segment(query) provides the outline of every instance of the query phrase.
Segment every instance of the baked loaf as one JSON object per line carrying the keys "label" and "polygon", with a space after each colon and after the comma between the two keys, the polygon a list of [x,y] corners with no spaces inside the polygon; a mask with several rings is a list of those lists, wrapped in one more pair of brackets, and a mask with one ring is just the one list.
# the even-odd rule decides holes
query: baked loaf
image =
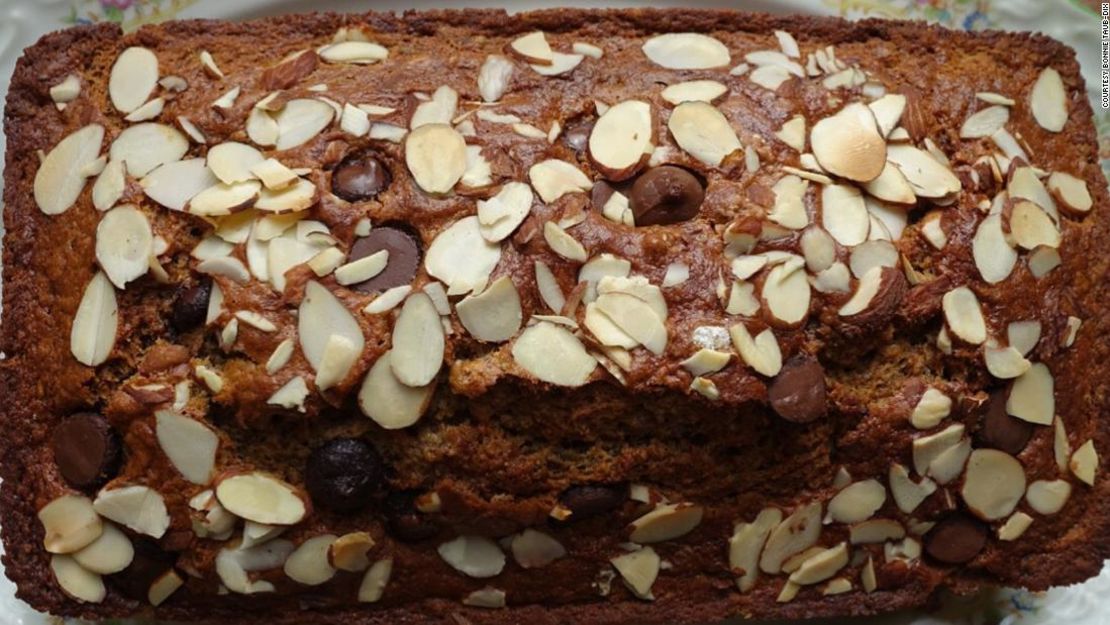
{"label": "baked loaf", "polygon": [[1110,496],[1098,453],[1110,445],[1107,419],[1109,205],[1089,108],[1073,51],[1041,35],[955,32],[920,24],[690,11],[554,11],[508,15],[494,11],[292,16],[245,23],[174,22],[125,35],[108,25],[49,34],[19,61],[6,107],[2,451],[4,564],[25,602],[55,614],[97,618],[129,615],[220,623],[704,623],[736,615],[788,618],[872,613],[925,604],[943,587],[965,594],[991,583],[1041,589],[1091,577],[1110,553]]}

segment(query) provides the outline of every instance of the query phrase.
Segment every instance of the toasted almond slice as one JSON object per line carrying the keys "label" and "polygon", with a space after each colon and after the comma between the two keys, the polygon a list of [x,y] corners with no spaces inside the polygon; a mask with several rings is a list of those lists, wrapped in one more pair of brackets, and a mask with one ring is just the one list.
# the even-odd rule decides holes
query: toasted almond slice
{"label": "toasted almond slice", "polygon": [[864,188],[870,195],[881,200],[902,204],[912,204],[916,202],[916,198],[913,188],[899,169],[888,161],[884,166],[879,176],[872,180],[865,183]]}
{"label": "toasted almond slice", "polygon": [[42,212],[48,215],[64,214],[77,200],[84,188],[86,179],[90,174],[86,173],[89,165],[97,160],[104,135],[104,127],[98,124],[90,124],[70,134],[63,139],[46,155],[36,173],[33,186],[34,197],[37,205]]}
{"label": "toasted almond slice", "polygon": [[[349,369],[363,350],[365,341],[361,328],[343,303],[325,287],[314,281],[306,283],[304,300],[300,304],[298,318],[298,337],[305,357],[319,377],[327,359],[334,365],[334,358],[339,357],[342,365],[346,365],[345,369]],[[337,348],[332,340],[332,336],[337,336],[347,344],[348,349]],[[331,359],[328,358],[329,343],[333,343]]]}
{"label": "toasted almond slice", "polygon": [[[209,170],[204,159],[197,158],[167,163],[156,168],[140,181],[144,194],[159,204],[173,210],[182,211],[194,197],[218,184],[219,180]],[[113,162],[104,171],[108,172],[113,166]],[[122,180],[122,167],[120,173]]]}
{"label": "toasted almond slice", "polygon": [[321,59],[329,63],[371,64],[388,59],[388,49],[378,44],[366,41],[356,41],[352,40],[335,43],[320,49],[318,53]]}
{"label": "toasted almond slice", "polygon": [[854,276],[861,278],[870,270],[877,267],[897,267],[900,259],[899,253],[893,244],[885,240],[873,240],[864,242],[852,249],[849,261],[849,266]]}
{"label": "toasted almond slice", "polygon": [[449,285],[453,292],[464,293],[487,281],[490,274],[501,259],[501,249],[499,245],[487,241],[481,234],[478,217],[470,216],[459,220],[438,234],[426,251],[424,265],[429,274]]}
{"label": "toasted almond slice", "polygon": [[1005,125],[1009,119],[1009,108],[1005,106],[990,106],[973,114],[966,119],[960,129],[960,138],[981,138],[991,136]]}
{"label": "toasted almond slice", "polygon": [[1026,500],[1037,513],[1044,515],[1052,515],[1058,513],[1063,507],[1069,498],[1072,490],[1071,484],[1065,480],[1049,480],[1034,481],[1029,485],[1026,492]]}
{"label": "toasted almond slice", "polygon": [[258,145],[267,147],[271,146],[275,146],[279,138],[280,130],[278,123],[271,115],[261,108],[253,108],[248,115],[246,126],[246,132],[251,141]]}
{"label": "toasted almond slice", "polygon": [[853,525],[850,529],[850,543],[854,545],[863,544],[879,544],[889,541],[902,540],[906,534],[906,530],[899,522],[888,519],[872,519]]}
{"label": "toasted almond slice", "polygon": [[153,252],[153,233],[147,216],[133,206],[128,205],[118,207],[105,213],[97,227],[96,244],[96,258],[108,279],[120,289],[124,289],[128,283],[146,274],[149,267],[149,259]]}
{"label": "toasted almond slice", "polygon": [[761,294],[768,310],[774,319],[790,326],[800,324],[806,317],[809,311],[811,296],[810,286],[807,279],[800,259],[795,263],[781,263],[772,268],[765,279]]}
{"label": "toasted almond slice", "polygon": [[534,64],[549,65],[553,63],[554,54],[547,41],[545,35],[542,31],[535,31],[511,41],[509,46],[511,51],[527,62]]}
{"label": "toasted almond slice", "polygon": [[800,247],[806,262],[807,268],[814,273],[818,273],[827,269],[836,261],[836,248],[834,240],[822,228],[816,226],[805,229],[800,239]]}
{"label": "toasted almond slice", "polygon": [[275,114],[273,118],[277,125],[277,138],[275,146],[278,151],[287,150],[302,145],[313,139],[332,122],[336,115],[334,109],[327,103],[314,99],[296,99],[288,101],[283,108]]}
{"label": "toasted almond slice", "polygon": [[442,366],[445,346],[443,327],[439,321],[439,314],[428,295],[422,292],[418,292],[411,295],[406,299],[393,330],[391,367],[398,380],[409,386],[416,387],[426,386],[434,380]]}
{"label": "toasted almond slice", "polygon": [[447,85],[440,85],[435,91],[429,100],[423,102],[417,106],[410,121],[409,128],[414,129],[424,125],[433,124],[450,125],[456,114],[458,102],[458,92]]}
{"label": "toasted almond slice", "polygon": [[577,54],[567,54],[556,52],[552,52],[552,59],[550,64],[530,64],[531,68],[538,73],[545,76],[554,76],[564,74],[573,70],[583,61],[585,55]]}
{"label": "toasted almond slice", "polygon": [[1041,71],[1030,93],[1029,105],[1034,118],[1041,127],[1051,132],[1058,132],[1062,131],[1068,119],[1067,93],[1060,74],[1054,69],[1050,67]]}
{"label": "toasted almond slice", "polygon": [[125,121],[132,122],[136,122],[145,121],[156,118],[161,114],[165,105],[165,100],[162,98],[156,98],[147,102],[132,112],[125,116]]}
{"label": "toasted almond slice", "polygon": [[88,366],[97,366],[106,361],[114,346],[118,327],[118,311],[115,292],[110,281],[103,272],[98,272],[87,285],[75,315],[71,330],[70,344],[71,352],[79,362]]}
{"label": "toasted almond slice", "polygon": [[159,70],[157,57],[150,50],[140,47],[129,47],[118,56],[110,72],[108,87],[109,96],[115,108],[122,113],[132,113],[147,101],[157,84]]}
{"label": "toasted almond slice", "polygon": [[757,66],[749,75],[750,80],[754,83],[771,91],[775,91],[785,82],[791,79],[792,75],[790,71],[781,65],[768,64]]}
{"label": "toasted almond slice", "polygon": [[994,449],[980,449],[972,452],[968,462],[961,494],[970,511],[981,518],[988,521],[1000,519],[1009,515],[1020,501],[1026,490],[1026,478],[1024,470],[1020,462],[1008,454]]}
{"label": "toasted almond slice", "polygon": [[488,538],[472,535],[463,535],[451,541],[439,545],[437,551],[442,559],[453,568],[467,576],[474,578],[486,578],[493,577],[501,573],[506,562],[505,555],[497,543]]}
{"label": "toasted almond slice", "polygon": [[510,60],[501,55],[489,55],[479,70],[478,81],[479,92],[484,102],[495,102],[501,99],[507,88],[513,72],[514,66]]}
{"label": "toasted almond slice", "polygon": [[1059,248],[1061,241],[1061,234],[1053,220],[1047,213],[1034,203],[1026,200],[1019,200],[1013,204],[1009,222],[1010,233],[1017,245],[1028,250],[1032,250],[1042,246],[1053,248]]}
{"label": "toasted almond slice", "polygon": [[719,166],[725,158],[743,147],[736,133],[725,116],[716,108],[704,102],[685,102],[675,107],[668,121],[668,127],[676,142],[682,149],[701,162],[714,167]]}
{"label": "toasted almond slice", "polygon": [[90,572],[102,575],[108,575],[121,572],[131,564],[134,556],[134,549],[130,539],[121,531],[111,524],[104,524],[103,531],[97,539],[79,551],[72,554],[74,560],[81,566]]}
{"label": "toasted almond slice", "polygon": [[953,403],[951,398],[935,388],[930,387],[925,390],[912,412],[910,418],[911,423],[915,428],[923,430],[930,429],[939,425],[941,421],[950,415]]}
{"label": "toasted almond slice", "polygon": [[188,203],[186,211],[196,215],[210,217],[228,215],[253,205],[256,201],[262,184],[255,180],[250,180],[230,185],[218,183],[195,195]]}
{"label": "toasted almond slice", "polygon": [[359,394],[359,405],[364,413],[385,429],[401,429],[415,424],[425,412],[430,402],[435,386],[431,384],[421,388],[414,388],[401,383],[393,372],[391,361],[391,352],[386,352],[374,363],[364,381]]}
{"label": "toasted almond slice", "polygon": [[405,138],[405,155],[406,163],[418,186],[426,192],[434,194],[445,194],[450,192],[466,171],[466,145],[462,136],[451,126],[443,124],[425,124],[410,132]]}
{"label": "toasted almond slice", "polygon": [[1033,523],[1034,519],[1023,512],[1019,511],[1012,514],[1003,525],[999,528],[997,533],[1000,541],[1014,541],[1021,537]]}
{"label": "toasted almond slice", "polygon": [[662,504],[632,522],[629,540],[635,543],[655,543],[676,539],[693,531],[701,522],[704,512],[704,507],[689,503],[679,503],[675,504]]}
{"label": "toasted almond slice", "polygon": [[770,532],[781,523],[783,518],[782,512],[776,508],[764,508],[752,523],[741,523],[736,525],[729,543],[729,565],[732,572],[738,576],[737,584],[741,592],[748,592],[754,587],[759,575],[759,558]]}
{"label": "toasted almond slice", "polygon": [[1011,346],[1002,346],[992,339],[987,341],[984,351],[984,359],[989,372],[995,377],[1001,379],[1010,379],[1018,377],[1025,373],[1031,367],[1031,363],[1018,350]]}
{"label": "toasted almond slice", "polygon": [[900,170],[917,196],[928,198],[941,198],[959,191],[962,187],[960,181],[950,169],[927,152],[911,145],[895,144],[888,146],[886,158]]}
{"label": "toasted almond slice", "polygon": [[1015,380],[1007,400],[1006,409],[1008,414],[1031,423],[1042,425],[1051,425],[1055,412],[1054,379],[1047,365],[1040,363],[1035,363],[1024,373]]}
{"label": "toasted almond slice", "polygon": [[370,567],[371,563],[367,555],[375,545],[375,541],[369,533],[360,531],[349,533],[339,537],[330,545],[327,557],[330,564],[336,569],[349,572],[360,572],[365,571]]}
{"label": "toasted almond slice", "polygon": [[653,599],[651,589],[657,577],[661,567],[661,560],[652,547],[641,547],[635,551],[611,558],[610,562],[621,576],[624,583],[634,595],[642,599]]}
{"label": "toasted almond slice", "polygon": [[275,477],[259,472],[234,474],[222,480],[215,489],[216,495],[221,505],[236,516],[259,523],[271,525],[293,525],[301,521],[307,512],[305,502],[293,486]]}
{"label": "toasted almond slice", "polygon": [[870,230],[870,219],[862,194],[854,185],[824,185],[821,195],[821,208],[822,224],[825,230],[843,246],[854,246],[866,241]]}
{"label": "toasted almond slice", "polygon": [[577,387],[586,383],[597,366],[597,361],[591,357],[577,337],[566,329],[549,322],[542,321],[524,330],[516,340],[511,351],[514,360],[520,368],[542,381],[559,386]]}
{"label": "toasted almond slice", "polygon": [[359,589],[358,598],[359,602],[366,603],[373,603],[380,600],[391,575],[393,562],[392,558],[387,558],[375,562],[369,569],[363,579]]}
{"label": "toasted almond slice", "polygon": [[92,199],[94,207],[101,211],[106,211],[112,208],[120,199],[126,187],[125,169],[122,162],[116,161],[109,161],[98,176],[92,188]]}
{"label": "toasted almond slice", "polygon": [[593,162],[610,180],[622,180],[632,176],[646,160],[652,150],[653,123],[651,106],[646,102],[635,100],[627,100],[611,106],[597,121],[591,131],[588,144],[590,157]]}
{"label": "toasted almond slice", "polygon": [[786,559],[815,545],[821,534],[821,504],[815,502],[800,508],[787,517],[772,530],[759,561],[759,568],[764,572],[771,574],[779,574]]}
{"label": "toasted almond slice", "polygon": [[901,94],[886,94],[868,105],[874,116],[880,132],[884,137],[888,137],[898,125],[906,108],[907,98]]}
{"label": "toasted almond slice", "polygon": [[537,288],[544,303],[551,310],[555,312],[559,312],[563,310],[566,302],[566,298],[562,292],[557,280],[548,266],[541,261],[536,261],[534,264]]}
{"label": "toasted almond slice", "polygon": [[80,602],[93,603],[100,603],[106,598],[107,590],[101,577],[79,565],[73,557],[64,555],[53,555],[50,561],[51,569],[58,584],[67,595]]}
{"label": "toasted almond slice", "polygon": [[948,292],[942,297],[942,305],[948,327],[956,336],[969,343],[975,345],[982,344],[986,339],[987,330],[985,321],[979,301],[975,293],[965,286],[961,286]]}
{"label": "toasted almond slice", "polygon": [[1081,481],[1089,486],[1094,486],[1096,476],[1099,466],[1099,458],[1093,440],[1088,440],[1081,446],[1072,455],[1068,466],[1076,477]]}
{"label": "toasted almond slice", "polygon": [[798,152],[802,152],[805,150],[806,138],[806,121],[804,117],[800,115],[796,115],[789,120],[784,122],[780,130],[775,133],[775,136]]}
{"label": "toasted almond slice", "polygon": [[[673,105],[677,105],[689,101],[698,101],[712,103],[728,93],[728,87],[720,82],[712,80],[695,80],[672,84],[664,89],[661,94],[663,100]],[[804,118],[802,122],[804,128]]]}
{"label": "toasted almond slice", "polygon": [[580,263],[588,260],[588,252],[575,238],[554,222],[545,222],[543,232],[544,238],[551,250],[565,259]]}
{"label": "toasted almond slice", "polygon": [[482,341],[503,342],[515,335],[520,328],[523,317],[520,298],[512,279],[503,275],[479,295],[472,295],[459,302],[456,307],[460,322],[474,338]]}
{"label": "toasted almond slice", "polygon": [[565,161],[554,159],[549,159],[535,164],[529,170],[529,178],[533,188],[543,201],[549,204],[554,202],[567,193],[578,193],[590,190],[593,185],[592,181],[576,166]]}
{"label": "toasted almond slice", "polygon": [[273,158],[269,158],[255,164],[250,169],[250,173],[255,177],[261,180],[266,188],[272,190],[280,190],[286,188],[299,179],[294,172],[279,161]]}
{"label": "toasted almond slice", "polygon": [[990,284],[997,284],[1010,276],[1019,256],[1003,233],[1001,215],[993,214],[986,217],[980,224],[972,241],[972,251],[976,267],[984,280]]}
{"label": "toasted almond slice", "polygon": [[250,169],[267,159],[264,155],[252,146],[236,142],[225,142],[210,148],[207,154],[207,164],[214,174],[225,184],[229,184],[255,179],[255,176]]}
{"label": "toasted almond slice", "polygon": [[717,39],[700,33],[667,33],[650,38],[642,46],[642,50],[649,60],[658,65],[667,69],[682,70],[708,69],[726,67],[732,62],[727,47]]}
{"label": "toasted almond slice", "polygon": [[339,537],[329,534],[308,539],[289,555],[283,566],[284,573],[295,582],[308,586],[318,586],[330,580],[338,571],[331,565],[328,556],[331,547]]}
{"label": "toasted almond slice", "polygon": [[809,224],[809,217],[805,207],[804,198],[808,188],[809,182],[793,175],[785,175],[776,182],[772,189],[775,198],[773,207],[767,218],[786,228],[796,230],[804,228]]}
{"label": "toasted almond slice", "polygon": [[724,368],[731,360],[732,354],[711,349],[707,349],[703,348],[682,362],[681,365],[695,377],[714,373]]}
{"label": "toasted almond slice", "polygon": [[822,551],[804,561],[798,570],[792,573],[789,579],[790,583],[801,585],[812,585],[831,578],[849,563],[849,550],[846,542],[841,542],[836,546]]}
{"label": "toasted almond slice", "polygon": [[95,509],[91,500],[86,497],[78,495],[64,495],[55,499],[38,511],[38,517],[45,531],[43,546],[47,552],[55,554],[72,554],[90,545],[100,537],[103,531],[103,524]]}
{"label": "toasted almond slice", "polygon": [[603,314],[624,333],[653,353],[659,355],[664,352],[667,344],[667,330],[662,320],[649,304],[636,296],[623,292],[613,292],[600,295],[594,304],[597,310]]}
{"label": "toasted almond slice", "polygon": [[188,150],[189,144],[187,139],[176,129],[170,126],[154,123],[141,123],[124,129],[113,142],[109,151],[111,160],[122,161],[126,166],[128,173],[136,177],[145,176],[160,165],[181,160]]}
{"label": "toasted almond slice", "polygon": [[767,329],[753,338],[743,323],[738,323],[730,328],[731,338],[741,357],[751,368],[765,376],[772,377],[778,374],[782,367],[782,357],[778,342],[771,329]]}
{"label": "toasted almond slice", "polygon": [[315,184],[308,180],[299,177],[293,184],[278,190],[263,188],[257,182],[253,181],[259,191],[258,198],[253,205],[255,209],[276,213],[288,213],[302,211],[311,207],[316,203],[318,196],[318,190]]}
{"label": "toasted almond slice", "polygon": [[874,179],[882,172],[887,156],[887,148],[876,124],[875,116],[867,106],[859,103],[851,103],[832,116],[823,119],[814,124],[810,134],[810,142],[814,155],[825,170],[833,174],[864,183]]}
{"label": "toasted almond slice", "polygon": [[923,478],[919,484],[912,481],[906,468],[898,464],[893,464],[889,472],[888,481],[893,499],[900,510],[907,514],[911,513],[930,495],[937,490],[936,484],[928,478]]}
{"label": "toasted almond slice", "polygon": [[64,104],[73,101],[79,96],[81,89],[81,81],[79,76],[75,74],[69,74],[59,83],[51,87],[49,91],[52,100],[57,104]]}
{"label": "toasted almond slice", "polygon": [[861,277],[856,290],[850,299],[839,309],[838,314],[843,317],[850,317],[861,313],[867,310],[880,292],[885,276],[884,268],[876,265]]}
{"label": "toasted almond slice", "polygon": [[1085,181],[1069,174],[1061,172],[1054,172],[1048,176],[1047,188],[1061,205],[1075,213],[1080,214],[1088,213],[1093,206],[1093,202]]}
{"label": "toasted almond slice", "polygon": [[495,196],[487,200],[478,200],[478,219],[482,237],[493,244],[510,236],[529,214],[534,198],[531,189],[527,184],[519,182],[509,182],[502,187]]}
{"label": "toasted almond slice", "polygon": [[827,520],[834,522],[850,524],[857,523],[870,519],[879,508],[886,502],[886,491],[882,484],[877,480],[872,479],[851,484],[838,492],[828,504]]}
{"label": "toasted almond slice", "polygon": [[101,516],[126,526],[133,531],[156,538],[161,538],[169,527],[170,519],[163,496],[147,486],[134,485],[118,488],[101,490],[93,503],[94,508]]}
{"label": "toasted almond slice", "polygon": [[160,446],[174,467],[190,482],[201,485],[209,484],[215,464],[216,453],[219,443],[218,437],[209,427],[198,421],[169,410],[161,410],[156,413],[156,436]]}
{"label": "toasted almond slice", "polygon": [[557,540],[546,534],[529,528],[512,537],[510,546],[514,559],[521,567],[527,569],[543,567],[565,556],[567,552]]}

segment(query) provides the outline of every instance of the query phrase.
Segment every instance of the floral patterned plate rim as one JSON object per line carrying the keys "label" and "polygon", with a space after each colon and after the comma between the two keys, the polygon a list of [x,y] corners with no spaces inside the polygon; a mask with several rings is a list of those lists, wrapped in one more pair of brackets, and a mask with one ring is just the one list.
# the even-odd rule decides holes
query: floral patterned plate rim
{"label": "floral patterned plate rim", "polygon": [[[668,4],[743,9],[759,11],[925,20],[958,29],[979,30],[988,28],[1041,31],[1072,46],[1077,51],[1092,101],[1097,102],[1099,78],[1099,21],[1092,0],[695,0],[683,2],[676,0]],[[290,12],[396,9],[397,3],[369,0],[353,4],[347,0],[0,0],[0,100],[4,96],[18,52],[46,32],[71,25],[108,21],[130,31],[148,23],[177,18],[247,19]],[[913,611],[860,619],[835,619],[806,622],[813,625],[1101,625],[1110,621],[1110,565],[1098,577],[1076,586],[1035,593],[1010,589],[989,590],[972,597],[945,597],[939,610],[929,613]],[[557,6],[658,6],[669,3],[631,0],[536,0],[492,2],[477,0],[460,3],[447,0],[408,0],[403,8],[498,7],[519,10]],[[61,625],[59,620],[35,612],[14,597],[14,587],[6,577],[0,576],[0,625]],[[1110,172],[1110,112],[1095,106],[1103,168]],[[99,625],[125,625],[116,620]],[[788,625],[782,621],[763,625]]]}

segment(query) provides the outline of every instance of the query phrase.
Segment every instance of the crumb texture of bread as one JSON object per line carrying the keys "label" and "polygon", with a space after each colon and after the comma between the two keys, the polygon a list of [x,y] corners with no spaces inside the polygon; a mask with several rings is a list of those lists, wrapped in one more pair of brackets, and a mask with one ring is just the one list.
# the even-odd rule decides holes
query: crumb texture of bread
{"label": "crumb texture of bread", "polygon": [[1110,255],[1110,199],[1100,167],[1093,118],[1073,50],[1039,34],[956,32],[924,24],[694,10],[561,10],[511,14],[489,10],[279,16],[250,22],[175,21],[125,34],[107,24],[50,33],[19,60],[7,99],[0,388],[0,514],[5,572],[31,606],[58,616],[287,625],[446,623],[708,623],[735,616],[784,619],[874,614],[929,604],[942,589],[967,594],[994,583],[1040,590],[1093,577],[1110,554],[1110,484],[1102,475],[1110,443]]}

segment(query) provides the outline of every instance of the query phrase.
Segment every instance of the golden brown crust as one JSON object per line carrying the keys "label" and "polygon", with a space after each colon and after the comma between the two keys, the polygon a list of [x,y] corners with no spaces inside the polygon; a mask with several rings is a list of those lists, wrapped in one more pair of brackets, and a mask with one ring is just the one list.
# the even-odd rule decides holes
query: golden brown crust
{"label": "golden brown crust", "polygon": [[[926,604],[942,587],[965,593],[994,582],[1040,589],[1094,576],[1110,553],[1110,485],[1073,483],[1072,498],[1058,515],[1039,516],[1018,542],[995,540],[969,564],[954,568],[924,559],[888,562],[874,549],[879,591],[859,591],[860,561],[843,570],[857,590],[833,597],[807,587],[791,603],[776,602],[786,578],[765,576],[752,592],[738,594],[726,557],[734,522],[750,522],[764,505],[792,509],[811,500],[828,500],[837,469],[884,480],[891,461],[911,466],[907,389],[914,383],[943,385],[959,401],[952,417],[973,431],[991,381],[978,352],[963,346],[948,358],[932,345],[942,321],[939,298],[952,287],[972,283],[995,329],[1017,319],[1040,318],[1044,332],[1037,357],[1051,366],[1057,386],[1056,407],[1074,449],[1087,440],[1110,450],[1105,364],[1110,359],[1109,258],[1099,253],[1110,234],[1110,200],[1098,162],[1092,116],[1073,51],[1046,37],[1026,34],[960,33],[921,24],[699,11],[545,11],[515,15],[472,10],[422,13],[288,16],[240,24],[203,21],[172,22],[125,36],[110,25],[82,27],[47,35],[17,65],[6,107],[4,302],[0,371],[3,425],[0,504],[6,572],[30,605],[60,615],[100,618],[137,614],[182,621],[301,623],[533,622],[558,623],[708,622],[735,615],[783,618],[870,614]],[[97,369],[81,366],[69,354],[70,323],[95,268],[96,213],[85,196],[61,218],[40,213],[31,194],[40,150],[48,151],[74,129],[96,121],[114,132],[123,126],[104,93],[108,70],[122,48],[140,44],[157,52],[161,65],[196,85],[168,107],[165,119],[190,112],[212,137],[229,138],[263,90],[261,70],[290,52],[326,44],[340,26],[361,26],[408,63],[383,78],[337,78],[328,94],[412,108],[410,93],[450,84],[474,100],[477,65],[498,43],[538,28],[559,42],[635,42],[612,59],[628,58],[643,37],[662,32],[706,32],[728,42],[735,62],[747,51],[777,47],[772,30],[791,31],[805,49],[819,43],[912,96],[903,124],[913,136],[932,137],[963,175],[982,147],[957,136],[980,91],[1002,92],[1022,101],[1042,67],[1058,69],[1069,95],[1070,117],[1063,133],[1044,133],[1019,101],[1010,128],[1027,142],[1034,166],[1079,175],[1091,190],[1095,207],[1084,219],[1066,219],[1061,266],[1038,281],[1021,265],[1010,280],[992,287],[981,282],[969,249],[977,220],[951,219],[944,253],[935,251],[912,224],[899,250],[940,282],[914,286],[885,314],[848,328],[836,313],[846,298],[831,297],[813,308],[804,329],[777,331],[785,354],[818,352],[826,368],[831,416],[806,427],[783,422],[766,409],[766,379],[744,370],[718,380],[720,405],[686,391],[691,377],[677,364],[694,350],[692,329],[723,319],[712,285],[722,243],[714,227],[729,223],[755,183],[712,174],[721,187],[696,222],[643,234],[615,233],[592,223],[580,236],[589,249],[623,254],[656,284],[673,254],[686,253],[696,278],[670,298],[672,347],[664,358],[638,354],[626,388],[603,382],[562,391],[514,375],[510,356],[459,342],[435,408],[414,430],[391,432],[375,428],[342,393],[312,402],[309,418],[271,414],[264,401],[282,383],[259,372],[275,340],[244,332],[242,354],[222,361],[227,387],[211,404],[236,452],[224,451],[221,468],[264,467],[297,483],[308,448],[333,435],[356,434],[371,438],[393,468],[389,487],[438,491],[446,509],[439,540],[408,544],[388,539],[376,510],[354,518],[318,511],[292,539],[371,526],[396,565],[381,605],[354,604],[359,577],[346,574],[315,590],[267,573],[279,594],[217,596],[212,560],[220,545],[192,539],[184,503],[194,493],[159,453],[145,408],[120,388],[177,374],[142,371],[139,364],[158,340],[183,344],[196,356],[216,354],[211,336],[176,336],[166,323],[176,290],[143,281],[120,292],[121,326],[112,361]],[[174,518],[164,548],[176,539],[191,545],[178,567],[201,572],[157,610],[111,590],[103,604],[80,604],[67,597],[53,580],[35,511],[69,490],[55,469],[48,440],[58,420],[86,408],[101,410],[122,431],[129,458],[121,478],[163,487]],[[549,529],[572,555],[538,571],[511,567],[492,581],[465,578],[440,560],[435,545],[465,531],[499,536],[543,524],[560,491],[580,483],[644,483],[674,499],[703,503],[706,517],[692,534],[654,547],[672,566],[655,582],[653,602],[637,600],[615,578],[605,598],[593,586],[640,510],[630,501],[610,517]],[[626,82],[603,82],[622,62],[605,59],[601,69],[556,88],[531,75],[521,82],[526,91],[567,95],[517,110],[567,119],[590,108],[591,97],[620,101],[650,67],[640,59]],[[776,96],[749,83],[738,98],[744,137],[769,137],[796,111],[805,111],[808,124],[836,109],[812,92],[787,86]],[[405,220],[420,230],[425,242],[474,205],[467,197],[432,203],[410,189],[372,207],[374,221]],[[520,277],[518,287],[536,308],[531,260],[558,261],[535,235],[549,211],[514,235],[521,253],[502,263],[494,274]],[[245,76],[245,95],[226,122],[208,105],[230,85],[204,80],[195,53],[210,50],[228,76]],[[1056,478],[1052,427],[1040,427],[1019,457],[1030,480]],[[158,216],[157,230],[187,252],[197,240],[200,222],[177,213]],[[90,91],[59,114],[47,89],[77,70]],[[517,180],[542,147],[510,149],[511,137],[498,134],[489,147],[505,149],[503,165]],[[459,599],[489,583],[508,592],[507,611],[464,607]],[[275,312],[300,299],[306,271],[284,297],[241,295],[234,304]],[[319,217],[348,239],[357,219],[342,201],[324,198]],[[335,163],[324,140],[282,155],[289,167]],[[386,347],[387,323],[363,319],[363,333],[376,338],[356,368],[363,372]],[[166,267],[175,285],[197,281],[186,253],[177,253]],[[968,184],[954,211],[966,218],[990,192],[971,192]],[[796,153],[768,141],[760,157],[769,163],[796,160]],[[1084,320],[1074,346],[1060,347],[1069,315]],[[830,546],[847,537],[846,527],[830,527],[821,542]],[[398,146],[381,146],[399,173],[406,175]],[[576,269],[562,268],[568,292]],[[900,516],[889,499],[882,514]]]}

